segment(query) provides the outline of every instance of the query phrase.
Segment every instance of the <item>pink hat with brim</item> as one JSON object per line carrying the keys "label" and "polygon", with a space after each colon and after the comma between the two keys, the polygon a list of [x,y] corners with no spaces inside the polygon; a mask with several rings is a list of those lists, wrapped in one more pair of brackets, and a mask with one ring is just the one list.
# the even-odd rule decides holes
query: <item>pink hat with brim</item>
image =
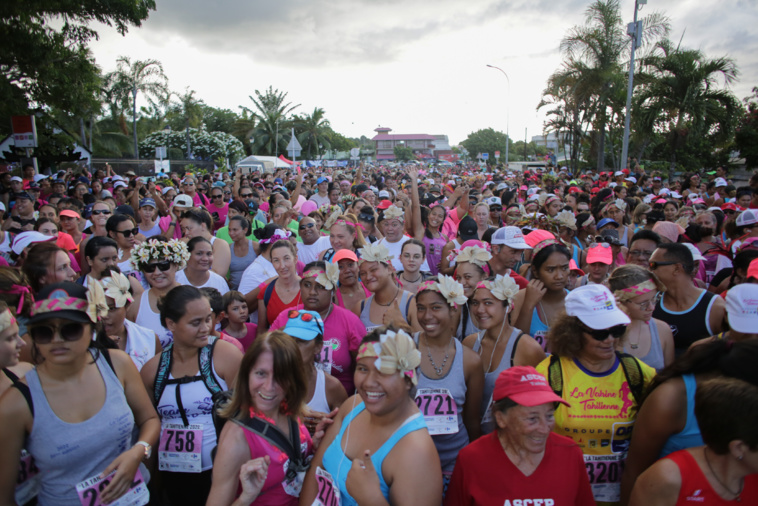
{"label": "pink hat with brim", "polygon": [[542,241],[550,239],[555,239],[555,235],[548,231],[539,229],[540,230],[535,230],[524,236],[525,242],[532,248],[533,248]]}
{"label": "pink hat with brim", "polygon": [[507,398],[520,405],[529,407],[558,402],[570,407],[569,403],[555,394],[544,376],[540,374],[532,366],[514,366],[500,373],[496,380],[492,398],[496,402]]}
{"label": "pink hat with brim", "polygon": [[575,272],[579,274],[580,276],[584,276],[585,272],[579,268],[575,261],[576,260],[571,259],[569,263],[569,266],[570,272]]}
{"label": "pink hat with brim", "polygon": [[611,248],[601,246],[606,243],[601,243],[596,246],[588,249],[587,256],[586,260],[587,264],[597,263],[597,262],[609,265],[613,264],[613,256]]}
{"label": "pink hat with brim", "polygon": [[332,259],[332,263],[335,264],[342,260],[346,259],[351,260],[358,263],[358,258],[356,254],[352,251],[347,249],[338,250]]}

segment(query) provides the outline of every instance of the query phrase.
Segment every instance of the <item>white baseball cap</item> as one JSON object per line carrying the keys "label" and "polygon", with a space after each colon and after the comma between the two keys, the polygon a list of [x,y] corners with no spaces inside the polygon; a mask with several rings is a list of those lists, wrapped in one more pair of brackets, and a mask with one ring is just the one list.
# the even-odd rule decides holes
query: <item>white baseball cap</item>
{"label": "white baseball cap", "polygon": [[20,233],[14,238],[11,249],[16,255],[21,255],[25,248],[36,243],[52,241],[56,239],[54,236],[49,236],[36,231],[25,231]]}
{"label": "white baseball cap", "polygon": [[635,177],[631,176],[624,178],[625,181],[628,181],[634,184],[638,183],[637,182],[637,180]]}
{"label": "white baseball cap", "polygon": [[682,195],[675,191],[672,191],[670,195],[672,196],[670,197],[677,199],[681,199],[682,197]]}
{"label": "white baseball cap", "polygon": [[723,178],[719,177],[714,180],[715,186],[716,187],[724,187],[728,186],[728,185],[727,181]]}
{"label": "white baseball cap", "polygon": [[739,227],[753,224],[758,223],[758,212],[752,209],[748,209],[738,215],[735,223]]}
{"label": "white baseball cap", "polygon": [[505,245],[514,249],[529,249],[533,248],[526,243],[522,232],[518,227],[512,226],[508,226],[497,229],[493,234],[491,238],[491,245]]}
{"label": "white baseball cap", "polygon": [[568,315],[577,317],[583,323],[589,327],[597,330],[610,328],[619,325],[626,325],[630,324],[630,318],[618,308],[615,298],[607,287],[597,284],[591,284],[575,288],[565,298],[565,310]]}
{"label": "white baseball cap", "polygon": [[189,195],[181,194],[175,197],[173,201],[174,206],[181,208],[189,208],[193,207],[194,201]]}
{"label": "white baseball cap", "polygon": [[23,180],[21,177],[17,176],[12,176],[10,180],[12,182],[22,182],[23,184]]}
{"label": "white baseball cap", "polygon": [[616,171],[614,174],[614,176],[622,176],[625,174],[621,171]]}
{"label": "white baseball cap", "polygon": [[750,283],[744,283],[734,287],[727,292],[726,299],[726,308],[728,320],[730,328],[743,333],[755,333],[758,328],[758,285]]}
{"label": "white baseball cap", "polygon": [[489,197],[486,201],[489,206],[498,205],[502,205],[501,199],[498,197],[492,196],[494,197]]}
{"label": "white baseball cap", "polygon": [[691,252],[693,257],[693,261],[701,261],[705,260],[705,259],[698,248],[693,244],[691,243],[683,243],[690,251]]}

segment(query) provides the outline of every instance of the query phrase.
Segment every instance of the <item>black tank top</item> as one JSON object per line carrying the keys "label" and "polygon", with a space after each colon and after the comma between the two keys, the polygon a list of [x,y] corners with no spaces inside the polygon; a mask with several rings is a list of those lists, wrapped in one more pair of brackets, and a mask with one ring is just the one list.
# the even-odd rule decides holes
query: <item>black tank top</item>
{"label": "black tank top", "polygon": [[709,320],[711,310],[717,294],[703,290],[694,305],[684,312],[672,312],[664,307],[664,297],[660,300],[653,313],[653,317],[666,322],[670,327],[673,333],[676,355],[678,356],[685,352],[693,342],[713,335]]}

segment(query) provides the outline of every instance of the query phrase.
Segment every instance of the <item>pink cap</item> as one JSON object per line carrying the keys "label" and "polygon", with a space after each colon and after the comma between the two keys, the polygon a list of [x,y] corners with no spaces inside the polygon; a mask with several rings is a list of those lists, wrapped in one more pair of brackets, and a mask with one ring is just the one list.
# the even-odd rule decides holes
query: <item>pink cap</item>
{"label": "pink cap", "polygon": [[527,406],[536,406],[548,403],[559,402],[567,406],[571,406],[552,390],[545,377],[540,374],[532,366],[514,366],[500,373],[495,383],[492,399],[496,402],[508,398],[520,405]]}
{"label": "pink cap", "polygon": [[341,260],[346,259],[351,260],[355,262],[359,262],[357,256],[353,251],[346,249],[338,250],[332,259],[332,263],[335,264]]}
{"label": "pink cap", "polygon": [[584,276],[585,272],[579,268],[575,261],[576,260],[571,259],[569,263],[569,268],[571,272],[577,272],[580,276]]}
{"label": "pink cap", "polygon": [[74,218],[81,219],[81,218],[80,214],[73,210],[65,209],[67,210],[63,210],[60,212],[60,216]]}
{"label": "pink cap", "polygon": [[747,270],[747,278],[754,278],[758,281],[758,259],[755,259],[751,261]]}
{"label": "pink cap", "polygon": [[608,246],[607,243],[596,243],[595,247],[588,248],[587,256],[586,260],[588,264],[599,262],[610,266],[613,262],[613,258],[612,251],[610,247],[603,247]]}
{"label": "pink cap", "polygon": [[540,230],[535,230],[524,236],[524,240],[529,246],[533,248],[539,243],[545,240],[551,239],[555,239],[555,235],[548,231],[539,229]]}

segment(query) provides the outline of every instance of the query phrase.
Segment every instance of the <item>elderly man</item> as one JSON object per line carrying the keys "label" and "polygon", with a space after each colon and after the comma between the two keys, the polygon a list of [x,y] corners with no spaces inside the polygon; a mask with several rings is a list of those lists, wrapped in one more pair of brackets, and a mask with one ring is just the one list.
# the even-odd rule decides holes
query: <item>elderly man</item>
{"label": "elderly man", "polygon": [[318,257],[321,252],[331,247],[330,241],[328,236],[320,236],[316,223],[314,219],[306,216],[301,219],[299,223],[299,236],[303,243],[297,242],[298,259],[305,264],[318,260]]}

